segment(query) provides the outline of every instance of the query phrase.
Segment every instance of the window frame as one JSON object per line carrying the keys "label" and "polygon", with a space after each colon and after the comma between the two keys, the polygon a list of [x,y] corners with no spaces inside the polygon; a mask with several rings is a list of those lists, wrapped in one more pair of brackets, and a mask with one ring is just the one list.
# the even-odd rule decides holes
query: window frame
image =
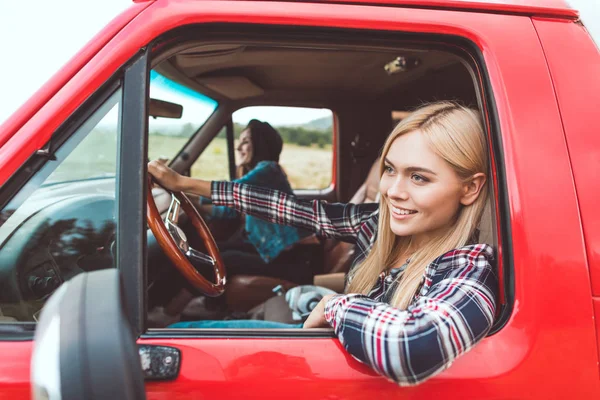
{"label": "window frame", "polygon": [[[320,107],[331,112],[332,132],[332,138],[331,149],[332,153],[331,168],[331,181],[327,187],[318,189],[292,188],[295,194],[302,197],[308,197],[323,198],[332,195],[336,187],[336,177],[337,151],[336,147],[337,139],[337,116],[335,110],[325,107]],[[238,107],[230,111],[231,121],[235,112],[252,107],[266,107],[295,108],[302,108],[315,109],[320,108],[315,106],[298,104],[290,105],[282,103],[277,104],[265,103],[258,103],[254,104],[249,104]],[[284,140],[283,144],[285,149],[286,142]],[[235,157],[233,160],[235,166]]]}
{"label": "window frame", "polygon": [[[224,106],[214,112],[209,119],[214,117],[218,118],[217,111],[222,112],[227,112],[229,116],[223,123],[221,127],[214,136],[206,136],[200,139],[204,141],[199,147],[203,148],[196,157],[192,158],[185,150],[193,140],[198,140],[197,136],[202,134],[203,125],[190,139],[174,159],[170,161],[169,166],[179,171],[186,176],[191,176],[191,168],[197,162],[208,147],[222,129],[228,129],[228,124],[232,125],[232,130],[231,134],[233,135],[233,122],[231,116],[237,111],[245,108],[258,106],[265,107],[315,108],[314,106],[306,105],[291,105],[279,104],[261,103],[257,104],[242,105],[238,108],[225,110]],[[326,199],[333,200],[337,189],[338,151],[337,145],[339,141],[338,134],[338,118],[334,109],[324,107],[332,113],[332,153],[331,182],[326,188],[318,189],[293,189],[294,193],[301,197],[321,198]],[[235,156],[235,147],[234,138],[227,136],[227,149],[229,168],[229,180],[234,180],[236,171]]]}
{"label": "window frame", "polygon": [[[318,38],[328,45],[338,46],[342,43],[348,43],[350,39],[360,41],[368,47],[373,41],[373,36],[386,44],[410,43],[429,48],[441,50],[458,56],[472,78],[478,106],[484,118],[484,129],[487,136],[487,144],[491,154],[492,188],[491,193],[495,194],[493,227],[497,233],[498,254],[496,260],[502,292],[495,322],[488,336],[496,333],[504,327],[511,316],[514,304],[514,269],[512,252],[511,223],[500,124],[490,78],[481,49],[468,37],[435,33],[425,33],[386,31],[364,31],[356,29],[308,27],[226,23],[217,25],[219,29],[226,33],[229,40],[237,33],[239,40],[257,36],[264,40],[263,34],[278,38],[277,43],[303,43],[309,41],[307,37]],[[162,338],[243,337],[331,337],[333,333],[326,330],[322,332],[296,334],[278,330],[266,333],[259,330],[229,331],[224,336],[223,331],[213,332],[206,330],[185,331],[174,329],[163,328],[146,330],[141,337],[153,338],[158,337]],[[174,39],[178,37],[194,37],[202,33],[210,32],[211,39],[219,34],[214,24],[197,24],[175,29],[162,35],[157,41],[164,37],[177,44],[152,56],[156,60],[185,48],[185,44]],[[337,182],[339,142],[337,129],[334,129],[334,161],[333,180]],[[300,195],[324,197],[329,194],[334,195],[338,188],[325,191],[297,191]],[[339,125],[334,108],[330,108],[334,115],[334,127]]]}
{"label": "window frame", "polygon": [[149,48],[143,48],[131,61],[124,71],[123,84],[123,114],[121,120],[121,131],[128,134],[121,134],[118,147],[116,209],[118,224],[116,239],[117,249],[115,262],[122,275],[127,314],[136,338],[142,333],[145,326],[147,299],[147,261],[146,206],[148,186],[147,158],[148,138],[149,82],[150,75],[149,60]]}

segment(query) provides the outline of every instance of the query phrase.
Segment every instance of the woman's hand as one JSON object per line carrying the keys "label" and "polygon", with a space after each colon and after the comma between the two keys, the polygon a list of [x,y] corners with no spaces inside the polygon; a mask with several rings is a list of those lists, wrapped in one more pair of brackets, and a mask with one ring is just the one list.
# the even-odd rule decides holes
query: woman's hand
{"label": "woman's hand", "polygon": [[162,159],[150,161],[148,164],[148,172],[154,177],[157,182],[165,188],[172,191],[180,192],[185,190],[185,183],[186,177],[177,173],[166,165],[166,160]]}
{"label": "woman's hand", "polygon": [[335,295],[329,294],[324,296],[310,314],[306,321],[304,323],[303,328],[325,328],[330,327],[329,323],[326,321],[324,313],[326,304],[329,299]]}

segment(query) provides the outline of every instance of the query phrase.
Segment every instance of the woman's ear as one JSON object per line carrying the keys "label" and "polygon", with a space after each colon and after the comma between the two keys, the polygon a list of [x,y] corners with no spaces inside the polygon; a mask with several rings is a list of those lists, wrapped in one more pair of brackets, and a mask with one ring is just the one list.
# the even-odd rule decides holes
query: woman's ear
{"label": "woman's ear", "polygon": [[485,184],[487,179],[485,173],[477,173],[468,179],[463,185],[463,194],[460,200],[461,204],[467,206],[473,204],[477,199],[480,194],[481,190]]}

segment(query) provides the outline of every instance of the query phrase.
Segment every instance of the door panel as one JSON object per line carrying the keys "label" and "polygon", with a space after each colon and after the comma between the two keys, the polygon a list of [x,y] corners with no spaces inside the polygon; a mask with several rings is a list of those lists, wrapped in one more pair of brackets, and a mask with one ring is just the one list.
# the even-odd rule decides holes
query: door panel
{"label": "door panel", "polygon": [[[178,348],[182,353],[181,369],[177,380],[169,382],[146,382],[148,399],[226,398],[295,399],[329,398],[342,399],[371,399],[374,393],[383,398],[417,399],[442,397],[450,399],[480,399],[483,392],[485,398],[499,398],[521,397],[529,387],[510,388],[502,386],[502,379],[497,376],[498,371],[507,371],[518,366],[527,348],[526,336],[518,337],[513,334],[493,341],[487,340],[456,361],[450,369],[427,382],[414,387],[400,387],[396,384],[380,376],[348,354],[335,338],[251,338],[157,339],[143,338],[138,343],[171,346]],[[498,355],[498,348],[516,348],[508,355],[503,352]],[[489,354],[497,354],[492,360]]]}
{"label": "door panel", "polygon": [[30,364],[33,347],[33,340],[25,341],[0,341],[0,352],[2,352],[2,360],[0,363],[0,393],[7,398],[18,400],[27,400],[31,399],[30,382]]}

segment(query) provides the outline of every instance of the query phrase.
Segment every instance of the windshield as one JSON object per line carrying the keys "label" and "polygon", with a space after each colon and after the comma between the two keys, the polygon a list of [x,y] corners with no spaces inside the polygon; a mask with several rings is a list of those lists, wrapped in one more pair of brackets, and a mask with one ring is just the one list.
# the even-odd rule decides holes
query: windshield
{"label": "windshield", "polygon": [[149,117],[149,131],[148,153],[150,159],[164,158],[172,159],[188,141],[192,135],[197,132],[214,112],[218,105],[216,101],[169,79],[155,71],[151,71],[150,80],[150,98],[174,103],[183,106],[182,116],[178,119],[173,118]]}
{"label": "windshield", "polygon": [[[115,95],[100,111],[97,117],[90,120],[82,130],[81,139],[73,140],[65,160],[57,167],[43,184],[47,185],[75,181],[82,181],[101,178],[115,177],[116,171],[116,154],[118,133],[120,122],[120,95]],[[150,98],[166,101],[180,105],[183,109],[181,118],[149,117],[149,159],[164,158],[171,158],[177,154],[190,138],[206,121],[213,114],[217,107],[217,102],[210,98],[172,81],[152,70],[150,78]]]}
{"label": "windshield", "polygon": [[120,121],[121,90],[119,90],[84,123],[55,154],[56,159],[47,164],[50,174],[43,182],[43,186],[73,181],[82,181],[107,177],[114,177],[116,173],[117,149],[118,134]]}

